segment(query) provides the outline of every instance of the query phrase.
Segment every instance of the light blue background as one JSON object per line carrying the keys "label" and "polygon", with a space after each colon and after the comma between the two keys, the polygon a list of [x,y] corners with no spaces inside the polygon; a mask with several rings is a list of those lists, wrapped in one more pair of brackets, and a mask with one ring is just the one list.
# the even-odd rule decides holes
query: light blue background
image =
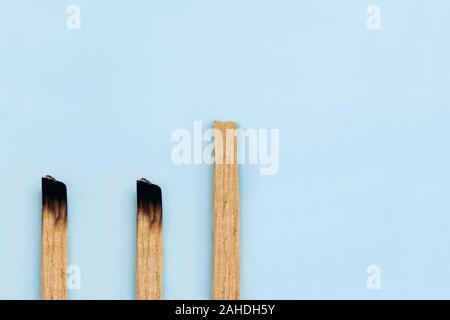
{"label": "light blue background", "polygon": [[[135,180],[143,176],[162,186],[164,194],[164,298],[210,299],[212,214],[211,202],[212,166],[175,166],[170,160],[172,131],[180,127],[192,130],[193,120],[201,120],[209,127],[215,119],[238,121],[242,128],[280,128],[280,170],[277,176],[261,176],[256,166],[241,166],[241,295],[243,299],[365,298],[450,298],[450,125],[450,62],[450,3],[444,0],[344,1],[253,0],[87,1],[0,0],[0,298],[38,299],[40,274],[40,177],[49,173],[69,185],[70,263],[82,267],[82,289],[69,292],[72,299],[133,299],[135,258]],[[82,26],[80,32],[66,29],[66,8],[71,3],[81,6]],[[373,263],[382,269],[382,289],[374,292],[366,288],[366,268]],[[368,5],[377,3],[382,9],[382,30],[370,31],[366,27]]]}

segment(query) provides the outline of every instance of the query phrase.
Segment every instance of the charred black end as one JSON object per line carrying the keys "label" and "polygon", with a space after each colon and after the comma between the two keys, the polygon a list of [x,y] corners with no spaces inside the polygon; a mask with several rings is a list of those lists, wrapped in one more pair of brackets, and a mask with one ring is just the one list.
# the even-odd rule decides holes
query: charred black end
{"label": "charred black end", "polygon": [[161,188],[157,185],[153,184],[147,180],[143,178],[137,181],[137,200],[138,210],[140,209],[144,211],[144,212],[148,212],[152,204],[156,207],[162,208],[162,195]]}
{"label": "charred black end", "polygon": [[53,211],[58,217],[64,215],[64,219],[67,214],[67,192],[66,185],[50,176],[48,175],[42,178],[42,205],[47,208]]}

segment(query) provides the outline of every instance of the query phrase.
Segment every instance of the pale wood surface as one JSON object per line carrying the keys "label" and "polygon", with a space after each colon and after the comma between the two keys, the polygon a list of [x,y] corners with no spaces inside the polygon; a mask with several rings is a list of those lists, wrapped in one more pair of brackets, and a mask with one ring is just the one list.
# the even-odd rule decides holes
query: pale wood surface
{"label": "pale wood surface", "polygon": [[67,299],[67,287],[66,280],[68,248],[67,225],[67,202],[56,200],[50,204],[44,204],[42,211],[42,249],[41,282],[41,298],[44,300],[63,300]]}
{"label": "pale wood surface", "polygon": [[137,240],[136,275],[136,299],[141,300],[160,300],[162,297],[163,250],[162,215],[162,209],[161,204],[155,203],[151,203],[142,208],[138,208],[137,217]]}
{"label": "pale wood surface", "polygon": [[212,298],[215,300],[238,300],[240,297],[240,211],[239,188],[237,154],[237,141],[236,134],[237,124],[234,122],[220,122],[216,121],[214,126],[215,128],[215,153],[214,176],[214,192],[213,196],[214,216],[213,268],[212,291]]}

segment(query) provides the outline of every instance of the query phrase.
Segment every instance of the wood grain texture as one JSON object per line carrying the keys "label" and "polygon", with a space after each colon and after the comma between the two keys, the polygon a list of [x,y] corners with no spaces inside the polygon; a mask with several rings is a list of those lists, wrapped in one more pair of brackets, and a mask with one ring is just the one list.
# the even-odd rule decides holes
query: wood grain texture
{"label": "wood grain texture", "polygon": [[42,254],[41,277],[41,298],[44,300],[63,300],[67,299],[67,287],[66,280],[68,247],[67,226],[67,193],[65,185],[49,176],[42,178]]}
{"label": "wood grain texture", "polygon": [[137,181],[137,199],[138,203],[137,216],[137,243],[136,266],[136,300],[160,300],[162,297],[163,253],[162,213],[161,189],[156,185],[152,184],[144,179]]}
{"label": "wood grain texture", "polygon": [[214,191],[213,196],[214,218],[213,267],[212,292],[212,298],[215,300],[238,300],[240,297],[240,211],[239,188],[237,153],[237,139],[236,134],[237,124],[234,122],[220,122],[216,121],[214,125],[215,133]]}

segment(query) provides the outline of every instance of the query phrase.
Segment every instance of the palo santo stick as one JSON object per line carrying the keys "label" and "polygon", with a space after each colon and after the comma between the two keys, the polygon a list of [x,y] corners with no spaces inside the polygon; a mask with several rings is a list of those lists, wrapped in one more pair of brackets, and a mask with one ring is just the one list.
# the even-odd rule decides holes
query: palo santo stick
{"label": "palo santo stick", "polygon": [[65,184],[56,180],[50,176],[42,177],[42,253],[41,294],[43,300],[62,300],[67,299],[66,273],[67,267],[67,254],[68,250],[67,227],[67,192]]}
{"label": "palo santo stick", "polygon": [[139,300],[160,300],[162,296],[163,240],[162,229],[162,199],[160,187],[151,183],[145,179],[142,179],[137,182],[137,243],[136,266],[136,298]]}
{"label": "palo santo stick", "polygon": [[240,208],[237,155],[237,124],[234,122],[220,122],[216,121],[214,133],[215,137],[214,192],[213,196],[214,210],[213,276],[212,283],[212,298],[215,300],[238,300],[240,296],[240,236],[239,232],[240,226]]}

